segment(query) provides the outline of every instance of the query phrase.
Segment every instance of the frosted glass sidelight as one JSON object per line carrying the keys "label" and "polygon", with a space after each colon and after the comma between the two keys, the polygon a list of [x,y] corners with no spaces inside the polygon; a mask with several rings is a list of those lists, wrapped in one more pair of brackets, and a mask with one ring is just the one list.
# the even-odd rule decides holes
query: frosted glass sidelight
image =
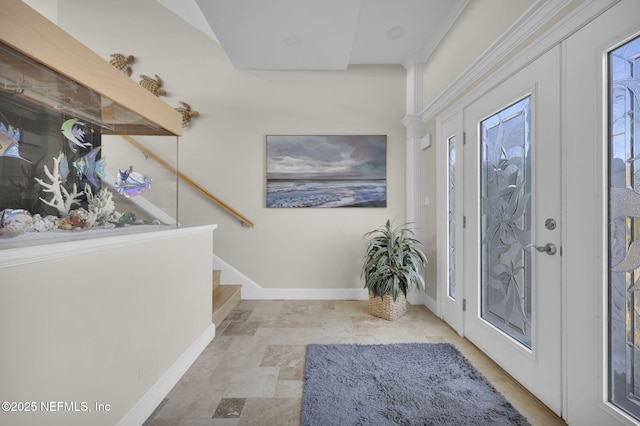
{"label": "frosted glass sidelight", "polygon": [[455,168],[456,162],[455,139],[455,135],[447,139],[449,156],[448,181],[448,202],[449,208],[448,213],[449,247],[449,269],[448,296],[455,300],[456,296],[455,277]]}
{"label": "frosted glass sidelight", "polygon": [[608,290],[609,326],[609,401],[640,420],[640,299],[637,293],[640,283],[640,163],[640,116],[639,112],[640,92],[640,38],[636,38],[609,53],[609,82],[608,99],[609,121],[609,225],[608,248],[609,274]]}
{"label": "frosted glass sidelight", "polygon": [[480,169],[481,213],[481,316],[486,321],[526,347],[531,349],[531,275],[530,271],[531,255],[530,199],[531,195],[531,146],[530,121],[531,97],[527,97],[480,122],[481,146]]}

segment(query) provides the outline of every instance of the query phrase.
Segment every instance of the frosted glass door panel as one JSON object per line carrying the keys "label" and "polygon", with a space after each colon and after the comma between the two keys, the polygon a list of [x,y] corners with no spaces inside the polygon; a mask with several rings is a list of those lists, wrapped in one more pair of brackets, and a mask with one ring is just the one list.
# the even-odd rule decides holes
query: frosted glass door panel
{"label": "frosted glass door panel", "polygon": [[527,347],[531,349],[531,291],[529,267],[531,261],[530,203],[531,191],[530,174],[531,176],[530,96],[480,122],[481,147],[481,314],[482,318]]}
{"label": "frosted glass door panel", "polygon": [[449,251],[449,262],[448,260],[449,270],[448,294],[454,301],[456,297],[455,274],[455,241],[455,216],[456,212],[455,207],[456,195],[455,188],[456,155],[455,146],[455,136],[451,136],[448,140],[449,165],[448,172],[448,196],[449,212],[448,217]]}
{"label": "frosted glass door panel", "polygon": [[640,191],[640,83],[640,38],[637,38],[609,53],[609,109],[610,113],[609,140],[609,294],[609,345],[610,349],[609,366],[609,401],[640,420],[640,298],[638,292],[640,285]]}

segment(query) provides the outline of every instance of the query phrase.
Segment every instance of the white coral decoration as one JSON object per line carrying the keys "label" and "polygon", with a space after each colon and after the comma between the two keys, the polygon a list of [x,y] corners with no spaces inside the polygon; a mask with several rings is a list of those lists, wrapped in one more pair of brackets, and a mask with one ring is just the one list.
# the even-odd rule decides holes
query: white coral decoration
{"label": "white coral decoration", "polygon": [[93,195],[91,187],[87,185],[84,190],[88,203],[88,209],[90,213],[95,214],[96,220],[99,223],[103,223],[108,221],[115,209],[115,205],[112,198],[113,194],[105,188],[101,189],[96,195]]}
{"label": "white coral decoration", "polygon": [[69,212],[71,208],[74,204],[80,204],[78,200],[82,193],[77,191],[77,186],[74,182],[72,193],[69,193],[66,188],[62,185],[62,179],[59,173],[59,164],[65,157],[64,153],[60,152],[59,156],[53,158],[54,164],[51,173],[45,164],[44,169],[45,175],[50,179],[51,183],[46,183],[42,180],[38,178],[35,178],[36,182],[45,188],[42,191],[54,194],[50,200],[46,200],[40,197],[40,200],[46,204],[57,209],[60,217],[65,217]]}

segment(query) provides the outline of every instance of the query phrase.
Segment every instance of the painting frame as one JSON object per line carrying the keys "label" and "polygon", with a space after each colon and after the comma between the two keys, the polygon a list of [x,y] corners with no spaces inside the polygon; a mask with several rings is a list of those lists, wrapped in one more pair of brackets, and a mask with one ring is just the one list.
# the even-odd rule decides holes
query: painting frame
{"label": "painting frame", "polygon": [[387,208],[387,135],[373,135],[357,134],[355,135],[266,135],[266,158],[265,203],[267,208]]}

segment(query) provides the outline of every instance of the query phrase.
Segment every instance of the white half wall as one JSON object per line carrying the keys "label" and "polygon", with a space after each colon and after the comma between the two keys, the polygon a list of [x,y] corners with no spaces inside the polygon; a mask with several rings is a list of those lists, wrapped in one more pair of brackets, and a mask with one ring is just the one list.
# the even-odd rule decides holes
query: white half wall
{"label": "white half wall", "polygon": [[[138,242],[134,236],[123,236],[94,240],[108,247],[100,249],[99,244],[84,252],[73,251],[73,247],[86,241],[47,244],[53,255],[47,260],[13,262],[14,266],[0,266],[0,400],[35,403],[35,412],[0,411],[0,424],[23,425],[112,425],[123,419],[146,418],[216,333],[211,323],[211,250],[214,226],[158,232],[158,239],[151,239],[152,233],[142,234]],[[0,250],[1,256],[14,250]],[[127,244],[116,244],[120,240],[127,240]]]}

